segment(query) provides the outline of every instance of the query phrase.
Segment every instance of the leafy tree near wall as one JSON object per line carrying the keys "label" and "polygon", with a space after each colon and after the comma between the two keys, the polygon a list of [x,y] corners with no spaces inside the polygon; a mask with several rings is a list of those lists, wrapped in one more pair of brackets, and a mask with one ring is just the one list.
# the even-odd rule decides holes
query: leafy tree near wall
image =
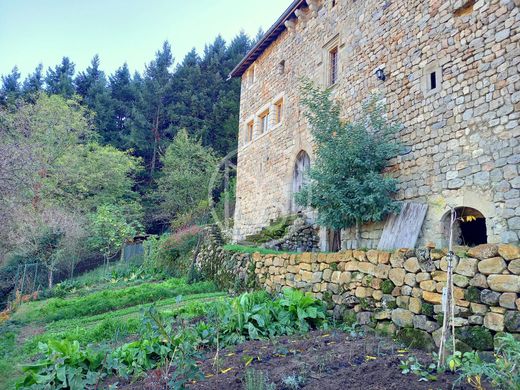
{"label": "leafy tree near wall", "polygon": [[336,230],[356,226],[356,237],[359,245],[361,223],[379,221],[388,214],[399,210],[399,204],[392,197],[397,190],[397,181],[383,173],[389,159],[397,155],[400,148],[395,139],[398,127],[387,120],[384,115],[384,107],[374,95],[364,104],[362,116],[358,121],[347,122],[340,120],[340,103],[333,101],[330,90],[322,90],[314,86],[309,82],[305,82],[303,88],[303,104],[307,110],[306,116],[309,122],[316,145],[316,159],[309,173],[310,180],[296,196],[296,201],[303,206],[310,206],[318,211],[318,221],[321,225]]}
{"label": "leafy tree near wall", "polygon": [[97,210],[97,212],[90,217],[90,229],[92,234],[89,241],[91,246],[102,253],[105,261],[105,266],[118,253],[125,241],[132,238],[137,234],[139,227],[129,222],[125,216],[125,211],[119,207],[114,205],[102,205]]}
{"label": "leafy tree near wall", "polygon": [[201,207],[207,207],[207,201],[211,191],[210,185],[213,177],[218,178],[218,158],[212,150],[203,146],[199,140],[190,138],[186,130],[180,130],[167,149],[162,160],[163,166],[162,173],[158,180],[158,188],[154,195],[160,212],[155,216],[158,220],[169,222],[173,219]]}

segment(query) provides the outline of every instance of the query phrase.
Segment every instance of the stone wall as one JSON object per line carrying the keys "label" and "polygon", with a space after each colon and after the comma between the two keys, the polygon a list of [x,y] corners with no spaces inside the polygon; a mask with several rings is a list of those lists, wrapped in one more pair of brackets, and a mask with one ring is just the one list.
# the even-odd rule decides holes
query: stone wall
{"label": "stone wall", "polygon": [[[266,254],[238,254],[220,249],[213,258],[206,256],[204,261],[233,265],[229,270],[229,284],[223,287],[243,286],[248,283],[252,286],[263,287],[274,294],[287,286],[311,292],[316,297],[326,302],[336,317],[341,318],[347,313],[355,313],[358,324],[371,326],[390,334],[411,328],[420,333],[420,338],[438,341],[442,319],[442,289],[446,286],[447,266],[445,251],[434,249],[400,250],[391,253],[374,250],[349,250],[338,253]],[[454,263],[455,305],[457,334],[472,347],[476,348],[477,339],[487,335],[491,339],[496,332],[506,331],[520,334],[520,248],[516,246],[487,244],[472,248]],[[242,282],[236,283],[231,282],[234,273]],[[479,347],[485,349],[492,348],[492,342]]]}
{"label": "stone wall", "polygon": [[319,250],[319,239],[318,232],[315,227],[305,222],[305,218],[297,218],[291,226],[289,227],[286,235],[280,239],[271,241],[263,245],[265,248],[288,252],[311,252]]}
{"label": "stone wall", "polygon": [[[237,196],[234,237],[240,239],[259,230],[278,217],[290,212],[293,197],[291,184],[296,157],[303,149],[314,159],[313,144],[300,103],[300,77],[306,77],[323,86],[327,68],[327,46],[336,39],[339,45],[339,79],[332,93],[343,102],[343,117],[351,120],[360,112],[361,104],[371,91],[384,96],[390,120],[403,124],[399,139],[411,152],[392,161],[391,171],[400,181],[397,199],[424,202],[430,205],[419,244],[432,241],[439,247],[444,245],[441,221],[447,210],[446,204],[476,208],[486,217],[489,242],[517,242],[520,229],[520,181],[518,167],[520,160],[520,75],[520,9],[513,0],[479,0],[465,12],[456,11],[466,2],[458,0],[360,1],[342,0],[333,8],[328,0],[321,2],[316,16],[304,8],[294,28],[283,32],[254,63],[255,81],[250,83],[247,72],[242,78],[240,128],[238,147]],[[268,132],[261,134],[258,116],[281,98],[285,99],[281,124],[273,124]],[[428,72],[437,69],[442,75],[439,88],[432,93],[424,89]],[[373,235],[367,229],[365,247],[377,243],[382,227],[374,225]],[[255,123],[253,141],[246,141],[246,127],[252,119]],[[378,80],[373,73],[378,68],[385,68],[386,82]]]}

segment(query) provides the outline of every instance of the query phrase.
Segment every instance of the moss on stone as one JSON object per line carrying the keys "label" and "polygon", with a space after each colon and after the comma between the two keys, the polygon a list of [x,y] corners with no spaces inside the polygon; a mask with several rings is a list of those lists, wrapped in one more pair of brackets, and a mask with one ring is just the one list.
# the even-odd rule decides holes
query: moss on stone
{"label": "moss on stone", "polygon": [[417,329],[411,328],[403,328],[397,332],[397,339],[407,347],[415,348],[424,350],[428,352],[431,352],[435,350],[435,343],[431,335],[425,331]]}
{"label": "moss on stone", "polygon": [[331,263],[330,266],[330,268],[333,272],[338,270],[338,264],[336,263]]}
{"label": "moss on stone", "polygon": [[384,294],[390,294],[393,290],[395,287],[394,283],[390,280],[386,279],[388,280],[384,280],[381,284],[381,289]]}
{"label": "moss on stone", "polygon": [[472,326],[466,327],[457,328],[456,333],[457,339],[466,344],[472,349],[480,351],[484,351],[493,350],[493,336],[490,331],[486,328],[482,326]]}
{"label": "moss on stone", "polygon": [[259,233],[252,235],[246,237],[246,241],[257,244],[261,244],[277,239],[283,238],[288,231],[289,227],[293,224],[297,216],[285,216],[279,218],[271,223],[270,225],[262,229]]}
{"label": "moss on stone", "polygon": [[346,325],[351,326],[357,322],[357,317],[356,313],[352,310],[348,310],[344,313],[343,317],[343,321]]}
{"label": "moss on stone", "polygon": [[480,301],[480,293],[481,293],[480,289],[474,286],[470,286],[466,288],[464,295],[466,300],[472,302],[479,303]]}
{"label": "moss on stone", "polygon": [[421,306],[421,314],[428,315],[426,316],[433,317],[434,315],[434,307],[432,304],[423,302]]}
{"label": "moss on stone", "polygon": [[387,302],[386,307],[391,310],[396,309],[397,307],[397,303],[394,301],[389,301],[391,302]]}

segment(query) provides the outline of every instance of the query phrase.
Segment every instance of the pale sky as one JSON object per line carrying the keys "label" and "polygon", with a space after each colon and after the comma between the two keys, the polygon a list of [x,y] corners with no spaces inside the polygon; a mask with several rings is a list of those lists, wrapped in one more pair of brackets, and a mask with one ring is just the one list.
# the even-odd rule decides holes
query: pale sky
{"label": "pale sky", "polygon": [[95,54],[100,54],[101,68],[110,74],[126,61],[132,71],[143,71],[145,63],[149,62],[166,39],[171,43],[175,60],[180,61],[194,46],[200,54],[206,43],[210,43],[220,33],[228,43],[241,29],[251,36],[255,36],[259,28],[267,30],[290,4],[292,0],[0,0],[0,76],[9,73],[14,65],[18,65],[23,78],[41,62],[45,70],[58,64],[63,56],[68,56],[76,65],[76,72],[86,68]]}

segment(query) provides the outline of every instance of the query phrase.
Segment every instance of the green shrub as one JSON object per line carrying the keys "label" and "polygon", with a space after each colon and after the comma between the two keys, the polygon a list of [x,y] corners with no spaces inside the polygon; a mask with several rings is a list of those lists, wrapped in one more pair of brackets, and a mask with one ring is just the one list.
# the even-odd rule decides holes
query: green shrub
{"label": "green shrub", "polygon": [[162,299],[175,297],[179,295],[202,293],[218,291],[216,287],[212,282],[200,282],[188,285],[184,279],[172,279],[159,283],[146,283],[136,286],[124,288],[117,290],[110,290],[98,291],[88,295],[71,299],[52,298],[48,300],[40,307],[26,313],[25,318],[19,318],[24,321],[36,320],[53,321],[64,319],[70,319],[107,312],[123,308],[157,301]]}
{"label": "green shrub", "polygon": [[191,226],[177,230],[174,234],[162,236],[159,240],[156,251],[155,257],[156,267],[165,271],[171,275],[178,277],[187,275],[192,259],[192,255],[198,241],[201,230],[199,226]]}
{"label": "green shrub", "polygon": [[520,341],[516,340],[511,334],[504,334],[497,337],[498,341],[494,362],[486,362],[482,361],[477,353],[464,353],[461,366],[459,370],[460,374],[458,382],[466,381],[475,387],[482,382],[483,379],[487,379],[495,388],[507,390],[516,390],[520,389]]}
{"label": "green shrub", "polygon": [[463,342],[473,349],[479,351],[484,351],[493,350],[493,336],[490,331],[486,328],[481,326],[473,326],[467,327],[457,328],[456,338]]}

